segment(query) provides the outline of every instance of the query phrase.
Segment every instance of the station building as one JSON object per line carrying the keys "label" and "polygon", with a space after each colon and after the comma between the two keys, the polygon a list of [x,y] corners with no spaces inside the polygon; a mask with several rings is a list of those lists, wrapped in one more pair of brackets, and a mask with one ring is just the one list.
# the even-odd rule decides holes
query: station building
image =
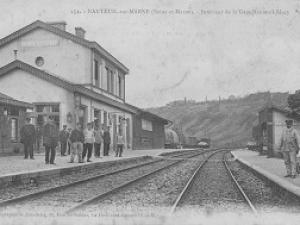
{"label": "station building", "polygon": [[299,115],[292,114],[291,111],[284,108],[273,106],[266,106],[259,111],[258,125],[255,127],[253,136],[257,138],[257,142],[262,149],[264,153],[271,157],[276,156],[281,156],[279,152],[281,137],[282,133],[286,126],[285,120],[292,119],[294,122],[294,127],[300,134],[300,119]]}
{"label": "station building", "polygon": [[85,126],[87,122],[93,122],[100,126],[109,127],[112,139],[112,148],[116,143],[116,135],[119,131],[124,135],[127,149],[141,149],[164,148],[164,126],[170,121],[126,103],[125,98],[125,79],[129,72],[128,68],[96,42],[85,40],[85,29],[76,26],[74,34],[66,31],[66,22],[60,22],[46,23],[41,21],[35,21],[0,40],[0,91],[13,98],[30,104],[34,115],[33,122],[37,126],[42,126],[46,121],[49,115],[53,115],[60,130],[64,124],[73,129],[77,121]]}

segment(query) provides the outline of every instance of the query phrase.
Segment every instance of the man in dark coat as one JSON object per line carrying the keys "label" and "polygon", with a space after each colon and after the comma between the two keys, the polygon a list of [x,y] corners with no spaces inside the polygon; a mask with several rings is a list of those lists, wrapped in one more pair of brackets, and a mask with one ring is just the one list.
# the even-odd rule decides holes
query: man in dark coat
{"label": "man in dark coat", "polygon": [[70,133],[69,140],[71,144],[71,157],[69,163],[73,163],[74,161],[75,156],[77,155],[78,159],[78,163],[83,163],[82,156],[83,145],[84,139],[84,134],[82,130],[81,123],[78,122],[76,125],[76,128]]}
{"label": "man in dark coat", "polygon": [[42,141],[42,132],[41,127],[38,126],[36,129],[36,145],[37,151],[39,154],[40,150]]}
{"label": "man in dark coat", "polygon": [[109,150],[111,141],[110,134],[108,128],[109,127],[106,127],[104,132],[103,134],[104,150],[104,154],[102,155],[107,156],[109,155]]}
{"label": "man in dark coat", "polygon": [[[48,164],[55,164],[54,161],[55,160],[56,148],[58,144],[58,129],[54,121],[54,117],[53,116],[49,116],[49,118],[48,122],[44,125],[43,130],[43,143],[45,147],[45,163]],[[50,162],[49,159],[49,153],[50,155]]]}
{"label": "man in dark coat", "polygon": [[69,136],[70,135],[68,131],[67,130],[67,125],[63,125],[63,131],[62,129],[59,133],[59,139],[61,147],[61,156],[66,156],[67,144]]}
{"label": "man in dark coat", "polygon": [[27,159],[28,157],[28,152],[30,156],[30,159],[34,159],[33,152],[33,144],[35,143],[36,137],[35,126],[30,123],[31,119],[30,118],[26,118],[25,124],[21,129],[20,131],[21,143],[25,144],[24,145],[24,149],[25,157],[23,158]]}

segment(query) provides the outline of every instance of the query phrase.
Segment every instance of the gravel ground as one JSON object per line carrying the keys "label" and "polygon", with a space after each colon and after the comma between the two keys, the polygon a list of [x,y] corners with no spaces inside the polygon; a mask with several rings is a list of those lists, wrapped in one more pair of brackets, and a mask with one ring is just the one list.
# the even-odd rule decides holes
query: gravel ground
{"label": "gravel ground", "polygon": [[110,175],[106,177],[95,180],[81,184],[78,184],[59,191],[55,193],[51,193],[19,203],[16,205],[8,207],[1,212],[6,214],[9,213],[28,212],[33,211],[37,213],[40,212],[55,212],[57,213],[62,212],[75,205],[94,196],[105,192],[110,190],[115,187],[123,183],[154,170],[158,168],[175,162],[161,161],[156,163],[136,169],[128,170],[130,171],[121,172],[115,175]]}
{"label": "gravel ground", "polygon": [[83,171],[79,173],[74,174],[65,175],[61,177],[54,177],[52,178],[44,177],[40,180],[39,180],[37,185],[33,185],[28,183],[26,184],[22,184],[18,185],[10,186],[0,189],[0,200],[5,200],[32,193],[34,193],[51,188],[63,185],[74,182],[79,180],[84,179],[98,175],[107,173],[115,171],[121,169],[129,168],[129,167],[143,163],[149,162],[157,159],[150,157],[141,158],[136,160],[128,161],[119,161],[109,167],[102,167],[94,169]]}
{"label": "gravel ground", "polygon": [[178,206],[184,210],[187,208],[199,208],[199,210],[220,212],[225,211],[239,211],[244,212],[248,210],[248,206],[244,203],[242,198],[227,173],[222,161],[224,152],[220,152],[211,157],[208,161],[202,168],[196,176],[195,179],[187,193],[183,196],[182,200]]}
{"label": "gravel ground", "polygon": [[277,212],[300,213],[300,205],[299,200],[295,199],[293,195],[286,193],[288,192],[283,193],[279,193],[277,189],[271,184],[260,178],[249,170],[245,169],[241,164],[236,161],[229,161],[233,158],[231,158],[228,153],[229,162],[228,164],[232,172],[243,189],[248,196],[251,201],[257,209],[261,212]]}
{"label": "gravel ground", "polygon": [[89,206],[84,210],[83,214],[92,214],[95,212],[115,212],[127,214],[137,208],[140,209],[139,213],[146,213],[146,216],[149,212],[153,213],[155,211],[155,215],[166,213],[170,210],[170,206],[174,203],[176,199],[186,184],[189,178],[204,159],[204,155],[194,157],[193,160],[188,160],[175,166],[162,171],[159,173],[151,176],[151,178],[139,182],[126,189],[115,194],[107,197],[100,202],[97,202]]}

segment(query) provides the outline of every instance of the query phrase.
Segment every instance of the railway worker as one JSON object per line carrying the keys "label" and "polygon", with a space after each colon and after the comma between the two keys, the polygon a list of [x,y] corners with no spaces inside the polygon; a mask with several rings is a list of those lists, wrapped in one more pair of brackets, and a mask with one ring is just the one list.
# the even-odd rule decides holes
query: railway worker
{"label": "railway worker", "polygon": [[103,134],[102,129],[99,128],[99,126],[96,126],[94,132],[95,141],[94,146],[94,154],[96,158],[100,158],[101,156],[100,157],[100,152],[103,141],[103,136],[102,138]]}
{"label": "railway worker", "polygon": [[59,138],[61,149],[61,156],[66,156],[67,147],[69,135],[69,132],[67,130],[67,125],[63,125],[63,129],[59,132]]}
{"label": "railway worker", "polygon": [[108,156],[109,155],[109,151],[111,140],[109,130],[107,126],[106,126],[103,134],[104,150],[104,156]]}
{"label": "railway worker", "polygon": [[[58,145],[59,136],[58,138],[59,131],[58,133],[58,128],[54,121],[54,116],[49,115],[48,122],[44,125],[43,130],[43,143],[45,147],[45,163],[48,164],[54,164],[56,152],[56,148]],[[50,159],[49,161],[49,157],[50,155]]]}
{"label": "railway worker", "polygon": [[40,126],[37,126],[36,131],[36,143],[37,151],[39,154],[40,150],[42,143],[42,130]]}
{"label": "railway worker", "polygon": [[35,143],[36,135],[36,131],[34,125],[30,123],[31,121],[31,120],[28,116],[25,121],[25,125],[21,128],[20,133],[21,143],[23,143],[24,147],[24,152],[25,156],[24,159],[26,159],[28,158],[28,154],[30,155],[30,159],[34,159],[33,152],[33,144]]}
{"label": "railway worker", "polygon": [[298,133],[293,127],[293,120],[286,120],[286,124],[287,128],[283,131],[281,139],[280,150],[281,150],[283,155],[284,161],[286,167],[287,173],[284,177],[290,177],[294,179],[296,176],[296,156],[299,151],[299,145],[300,141]]}
{"label": "railway worker", "polygon": [[71,143],[71,154],[69,163],[73,163],[74,161],[75,155],[77,155],[78,161],[78,163],[83,163],[82,158],[82,152],[84,140],[84,135],[81,127],[81,123],[78,122],[75,129],[73,129],[70,135],[69,139]]}
{"label": "railway worker", "polygon": [[117,137],[117,148],[116,155],[114,156],[118,157],[122,157],[123,150],[125,142],[124,140],[124,136],[119,133]]}
{"label": "railway worker", "polygon": [[72,154],[71,153],[71,146],[72,144],[70,140],[70,135],[72,131],[72,128],[68,128],[69,137],[68,138],[68,142],[67,140],[68,144],[68,155]]}
{"label": "railway worker", "polygon": [[82,156],[83,160],[83,162],[87,154],[87,162],[91,162],[90,157],[91,159],[93,147],[95,139],[94,136],[93,124],[92,123],[88,123],[87,125],[87,129],[85,130],[84,131],[84,143]]}

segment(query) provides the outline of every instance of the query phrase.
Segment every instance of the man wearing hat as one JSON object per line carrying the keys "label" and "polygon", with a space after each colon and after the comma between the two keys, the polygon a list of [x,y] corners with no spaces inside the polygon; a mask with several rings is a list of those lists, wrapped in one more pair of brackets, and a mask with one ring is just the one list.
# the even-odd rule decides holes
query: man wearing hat
{"label": "man wearing hat", "polygon": [[299,151],[299,145],[300,141],[299,136],[297,131],[293,126],[293,120],[285,120],[287,128],[283,131],[281,139],[280,149],[283,155],[284,161],[286,167],[287,173],[284,177],[290,177],[294,179],[296,176],[296,156]]}
{"label": "man wearing hat", "polygon": [[63,129],[59,132],[59,139],[61,147],[61,156],[66,156],[67,146],[69,136],[69,132],[67,130],[67,125],[63,125]]}
{"label": "man wearing hat", "polygon": [[30,123],[31,119],[32,118],[27,117],[25,121],[25,125],[21,128],[20,133],[21,143],[25,144],[24,145],[24,149],[25,157],[23,158],[27,159],[28,158],[28,154],[30,155],[30,159],[34,159],[33,152],[33,145],[35,142],[36,138],[36,134],[34,125]]}
{"label": "man wearing hat", "polygon": [[[44,125],[43,130],[43,143],[45,147],[45,163],[48,164],[55,164],[54,161],[55,160],[56,148],[58,144],[58,140],[59,138],[58,134],[59,134],[57,126],[54,121],[54,117],[53,116],[49,116],[48,122]],[[49,161],[49,157],[50,155],[50,159]]]}

